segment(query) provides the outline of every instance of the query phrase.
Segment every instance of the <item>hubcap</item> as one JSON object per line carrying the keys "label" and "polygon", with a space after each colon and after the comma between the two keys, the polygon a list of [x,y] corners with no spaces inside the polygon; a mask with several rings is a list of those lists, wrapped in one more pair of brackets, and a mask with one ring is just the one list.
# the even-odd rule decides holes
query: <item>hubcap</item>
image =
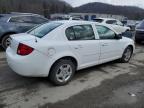
{"label": "hubcap", "polygon": [[65,82],[69,80],[72,74],[72,67],[68,64],[62,64],[64,65],[60,66],[56,73],[56,77],[59,82]]}
{"label": "hubcap", "polygon": [[7,48],[10,44],[10,38],[7,38],[5,41],[5,45]]}
{"label": "hubcap", "polygon": [[124,60],[127,61],[131,58],[131,52],[132,54],[131,49],[127,49],[124,55]]}

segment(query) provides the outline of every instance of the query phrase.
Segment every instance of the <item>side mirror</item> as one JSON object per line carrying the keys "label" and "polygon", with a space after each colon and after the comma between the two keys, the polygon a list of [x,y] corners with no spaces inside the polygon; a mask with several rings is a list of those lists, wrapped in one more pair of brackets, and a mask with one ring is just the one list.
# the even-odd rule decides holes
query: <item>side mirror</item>
{"label": "side mirror", "polygon": [[114,38],[118,39],[122,39],[122,34],[116,34],[116,37]]}

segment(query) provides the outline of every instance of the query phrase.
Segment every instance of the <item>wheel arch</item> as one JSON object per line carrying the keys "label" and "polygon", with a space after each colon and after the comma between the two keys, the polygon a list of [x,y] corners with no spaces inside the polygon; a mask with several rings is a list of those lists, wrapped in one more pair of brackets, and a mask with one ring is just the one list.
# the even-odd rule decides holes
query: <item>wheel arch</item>
{"label": "wheel arch", "polygon": [[61,57],[55,60],[52,64],[49,70],[48,77],[49,75],[49,74],[51,71],[54,65],[59,61],[63,59],[67,60],[71,60],[74,64],[76,67],[76,71],[78,67],[78,62],[76,58],[72,56],[64,56],[62,57]]}
{"label": "wheel arch", "polygon": [[135,47],[134,44],[130,43],[128,43],[124,45],[123,50],[121,56],[122,57],[124,52],[127,47],[131,47],[132,49],[132,53],[136,52],[135,51]]}
{"label": "wheel arch", "polygon": [[133,48],[132,49],[133,54],[134,52],[134,46],[130,44],[131,45],[126,46],[129,47]]}
{"label": "wheel arch", "polygon": [[131,47],[132,48],[132,52],[133,54],[135,50],[135,46],[134,45],[129,43],[130,44],[126,44],[124,48],[124,51],[127,47]]}

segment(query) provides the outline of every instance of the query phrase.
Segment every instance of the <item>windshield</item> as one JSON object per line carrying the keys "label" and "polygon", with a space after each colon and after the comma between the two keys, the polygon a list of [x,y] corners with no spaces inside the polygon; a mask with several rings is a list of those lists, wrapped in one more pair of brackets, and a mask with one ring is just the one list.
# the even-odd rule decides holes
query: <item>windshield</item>
{"label": "windshield", "polygon": [[136,28],[139,29],[144,29],[144,19],[142,22],[138,24]]}
{"label": "windshield", "polygon": [[27,32],[27,33],[35,36],[41,38],[43,37],[53,30],[61,25],[62,25],[62,23],[50,22],[49,23],[43,24],[38,26]]}

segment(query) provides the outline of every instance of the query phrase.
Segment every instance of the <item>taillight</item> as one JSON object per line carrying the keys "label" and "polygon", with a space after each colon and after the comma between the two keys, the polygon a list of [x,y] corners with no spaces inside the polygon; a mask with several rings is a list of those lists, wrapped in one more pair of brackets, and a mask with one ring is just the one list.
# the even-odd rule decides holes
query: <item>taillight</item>
{"label": "taillight", "polygon": [[31,47],[27,45],[20,43],[19,43],[17,51],[17,54],[23,56],[28,55],[33,52],[34,49]]}

